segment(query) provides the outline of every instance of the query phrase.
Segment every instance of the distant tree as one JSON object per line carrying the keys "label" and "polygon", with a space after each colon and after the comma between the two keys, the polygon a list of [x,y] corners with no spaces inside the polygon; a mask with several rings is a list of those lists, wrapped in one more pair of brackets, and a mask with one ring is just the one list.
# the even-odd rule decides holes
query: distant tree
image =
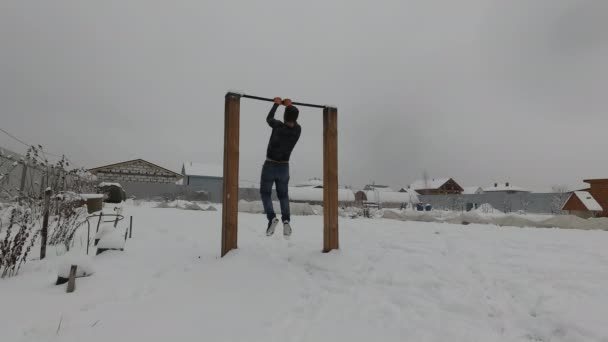
{"label": "distant tree", "polygon": [[460,195],[454,195],[456,199],[456,205],[459,211],[465,211],[466,203],[464,196]]}
{"label": "distant tree", "polygon": [[[424,188],[427,189],[429,188],[429,178],[430,178],[427,170],[424,170],[422,175],[423,185],[424,183]],[[424,194],[427,194],[425,190]]]}
{"label": "distant tree", "polygon": [[508,213],[512,211],[512,204],[510,196],[506,195],[505,196],[503,202],[503,211],[504,213]]}
{"label": "distant tree", "polygon": [[554,194],[551,204],[551,209],[552,213],[556,214],[560,214],[562,212],[561,209],[568,197],[570,192],[569,188],[565,185],[555,185],[551,187]]}
{"label": "distant tree", "polygon": [[521,193],[520,196],[520,204],[523,212],[527,213],[530,206],[533,202],[529,197],[527,193]]}

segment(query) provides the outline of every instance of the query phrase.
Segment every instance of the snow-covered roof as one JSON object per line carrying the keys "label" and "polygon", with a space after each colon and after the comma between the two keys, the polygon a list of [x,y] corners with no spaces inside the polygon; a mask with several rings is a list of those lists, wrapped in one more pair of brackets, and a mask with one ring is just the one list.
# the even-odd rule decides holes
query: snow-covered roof
{"label": "snow-covered roof", "polygon": [[409,188],[413,190],[419,190],[438,189],[451,179],[452,178],[432,178],[434,179],[422,180],[418,180],[412,183]]}
{"label": "snow-covered roof", "polygon": [[392,188],[386,185],[369,184],[364,187],[364,190],[368,191],[372,190],[384,192],[395,192]]}
{"label": "snow-covered roof", "polygon": [[183,170],[186,176],[201,176],[223,178],[223,165],[221,164],[202,163],[196,162],[185,162],[183,165]]}
{"label": "snow-covered roof", "polygon": [[481,187],[477,186],[469,186],[467,187],[463,187],[462,195],[463,194],[477,194],[483,192],[483,190]]}
{"label": "snow-covered roof", "polygon": [[[323,188],[307,187],[289,187],[288,192],[290,200],[295,201],[304,201],[319,202],[323,202]],[[355,202],[355,196],[353,191],[349,189],[338,189],[338,202]]]}
{"label": "snow-covered roof", "polygon": [[518,186],[513,185],[507,182],[508,183],[495,183],[491,186],[483,189],[484,192],[502,192],[530,192],[530,191]]}
{"label": "snow-covered roof", "polygon": [[97,199],[102,198],[105,196],[102,194],[80,194],[80,197],[85,200],[92,199]]}
{"label": "snow-covered roof", "polygon": [[323,187],[323,180],[314,178],[312,179],[310,179],[304,182],[297,183],[296,182],[295,187]]}
{"label": "snow-covered roof", "polygon": [[120,183],[110,182],[102,182],[98,184],[98,187],[106,187],[113,186],[117,187],[122,188],[121,184]]}
{"label": "snow-covered roof", "polygon": [[417,195],[414,191],[399,192],[379,191],[374,191],[370,190],[365,192],[366,197],[367,201],[381,203],[418,203],[420,202]]}
{"label": "snow-covered roof", "polygon": [[253,181],[243,180],[239,180],[239,188],[259,188],[260,182],[261,181]]}
{"label": "snow-covered roof", "polygon": [[589,211],[603,211],[603,208],[601,206],[588,191],[576,191],[574,192],[573,192],[569,199],[564,204],[564,206],[562,206],[562,210],[571,197],[574,196],[578,197],[578,198]]}

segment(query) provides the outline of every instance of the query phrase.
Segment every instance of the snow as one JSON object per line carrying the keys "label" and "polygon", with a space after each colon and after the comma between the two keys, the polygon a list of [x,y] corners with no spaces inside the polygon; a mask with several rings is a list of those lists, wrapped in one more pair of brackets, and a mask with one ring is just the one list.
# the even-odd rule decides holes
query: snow
{"label": "snow", "polygon": [[185,172],[185,175],[190,176],[197,176],[216,177],[223,178],[223,165],[219,164],[213,164],[194,162],[186,162],[183,164]]}
{"label": "snow", "polygon": [[487,203],[484,203],[480,205],[479,204],[478,208],[474,209],[475,212],[482,214],[503,214],[503,212],[499,210],[494,208],[491,204]]}
{"label": "snow", "polygon": [[239,188],[252,188],[256,189],[259,188],[260,181],[255,181],[239,180]]}
{"label": "snow", "polygon": [[115,186],[121,188],[122,188],[121,184],[120,183],[106,182],[102,182],[98,184],[98,187],[104,187]]}
{"label": "snow", "polygon": [[69,278],[70,269],[72,265],[77,265],[76,277],[85,277],[94,274],[93,260],[90,256],[84,255],[80,255],[77,253],[70,253],[60,258],[60,262],[58,264],[58,271],[57,276],[64,278]]}
{"label": "snow", "polygon": [[103,235],[100,239],[98,243],[97,248],[102,249],[123,249],[125,245],[124,231],[117,229],[115,229]]}
{"label": "snow", "polygon": [[138,206],[125,205],[125,213],[135,217],[134,235],[124,252],[108,252],[92,257],[96,274],[77,280],[76,292],[66,295],[64,286],[54,286],[57,268],[63,261],[50,247],[45,260],[32,260],[23,266],[19,276],[0,280],[0,318],[3,341],[36,342],[40,341],[87,342],[126,341],[346,341],[542,341],[561,342],[606,341],[608,308],[607,232],[577,230],[512,228],[473,224],[465,226],[442,223],[408,222],[382,219],[340,218],[340,250],[325,254],[321,253],[323,217],[319,216],[293,217],[294,233],[288,242],[279,235],[265,237],[266,218],[259,214],[239,214],[239,248],[219,259],[222,216],[220,212],[191,211],[153,208],[154,204],[145,202]]}
{"label": "snow", "polygon": [[463,187],[462,195],[463,194],[478,194],[483,192],[483,190],[481,187],[475,186],[469,186],[467,187]]}
{"label": "snow", "polygon": [[512,191],[513,192],[529,192],[529,190],[527,190],[521,187],[513,185],[509,183],[496,183],[492,185],[492,186],[484,188],[483,191],[486,192]]}
{"label": "snow", "polygon": [[[574,191],[571,196],[576,196],[583,204],[589,211],[603,211],[603,208],[601,206],[589,192],[585,191]],[[568,199],[569,200],[565,202],[567,203],[570,200]]]}
{"label": "snow", "polygon": [[155,207],[160,208],[173,208],[185,210],[199,210],[216,211],[217,209],[213,206],[208,203],[198,203],[189,201],[181,200],[176,200],[168,202],[161,202]]}
{"label": "snow", "polygon": [[[323,202],[323,188],[305,187],[288,187],[289,199],[292,201],[302,201],[319,202]],[[355,196],[353,191],[349,189],[338,189],[338,202],[355,202]]]}
{"label": "snow", "polygon": [[101,226],[94,236],[95,239],[100,239],[107,234],[112,232],[116,229],[113,227],[113,223],[107,222],[102,224]]}
{"label": "snow", "polygon": [[418,180],[413,183],[410,185],[410,189],[414,190],[433,189],[437,189],[441,187],[443,185],[451,179],[449,178],[432,178],[434,179],[422,180]]}
{"label": "snow", "polygon": [[299,182],[294,185],[296,187],[323,187],[323,180],[319,179],[310,179],[304,182]]}
{"label": "snow", "polygon": [[227,93],[232,93],[240,96],[244,96],[245,94],[245,92],[238,90],[230,89],[232,90],[228,90]]}
{"label": "snow", "polygon": [[[319,215],[323,213],[323,208],[318,205],[313,205],[306,203],[290,203],[290,215]],[[261,201],[249,201],[241,200],[238,204],[238,208],[239,212],[252,213],[257,214],[261,214],[265,212]],[[274,209],[276,214],[280,215],[281,212],[279,202],[273,202]]]}
{"label": "snow", "polygon": [[409,209],[408,210],[388,209],[381,210],[379,216],[388,219],[408,221],[431,222],[442,222],[454,224],[468,224],[473,223],[480,224],[495,225],[503,227],[525,227],[548,228],[581,229],[580,230],[608,230],[608,218],[595,218],[585,219],[572,215],[561,215],[553,216],[546,214],[539,214],[513,213],[505,214],[498,210],[494,209],[489,204],[485,204],[474,210],[467,212],[440,210],[434,210],[427,212],[420,212]]}
{"label": "snow", "polygon": [[366,185],[364,189],[366,191],[371,191],[390,192],[395,192],[395,190],[388,186],[384,185],[378,185],[372,184],[370,185]]}
{"label": "snow", "polygon": [[367,201],[371,202],[382,203],[413,203],[415,204],[420,202],[417,195],[413,191],[403,192],[377,191],[370,191],[365,191]]}
{"label": "snow", "polygon": [[80,194],[80,197],[86,200],[89,199],[96,199],[103,198],[104,195],[102,194]]}

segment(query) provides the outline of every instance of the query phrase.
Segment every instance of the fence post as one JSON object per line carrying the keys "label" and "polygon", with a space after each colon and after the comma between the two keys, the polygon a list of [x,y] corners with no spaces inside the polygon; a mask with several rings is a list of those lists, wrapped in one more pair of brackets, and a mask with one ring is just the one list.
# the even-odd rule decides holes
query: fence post
{"label": "fence post", "polygon": [[76,275],[77,269],[77,265],[71,265],[68,281],[67,289],[66,292],[69,293],[70,293],[74,292],[75,288]]}
{"label": "fence post", "polygon": [[97,224],[96,233],[100,232],[99,231],[100,224],[103,218],[103,212],[100,212],[99,217],[98,223]]}
{"label": "fence post", "polygon": [[50,199],[52,191],[49,189],[47,189],[44,194],[45,194],[44,205],[44,212],[43,223],[41,231],[41,241],[40,260],[44,259],[46,255],[46,250],[48,234],[48,226],[50,207]]}
{"label": "fence post", "polygon": [[338,222],[338,204],[339,200],[338,195],[338,159],[337,116],[337,108],[327,107],[323,110],[323,161],[324,175],[323,179],[324,223],[324,243],[323,252],[328,252],[339,247]]}
{"label": "fence post", "polygon": [[22,171],[20,183],[20,192],[22,196],[23,196],[25,189],[26,180],[27,172],[27,163],[24,161],[22,165]]}
{"label": "fence post", "polygon": [[238,214],[238,197],[239,159],[240,95],[232,93],[227,93],[225,99],[224,161],[223,170],[223,189],[222,212],[222,234],[221,257],[225,256],[230,250],[237,248]]}

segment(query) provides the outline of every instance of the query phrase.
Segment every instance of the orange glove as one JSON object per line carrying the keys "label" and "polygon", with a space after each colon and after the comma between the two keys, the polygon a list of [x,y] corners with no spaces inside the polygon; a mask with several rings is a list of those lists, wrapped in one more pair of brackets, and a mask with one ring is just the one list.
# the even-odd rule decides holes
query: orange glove
{"label": "orange glove", "polygon": [[292,105],[292,101],[289,99],[284,99],[283,101],[283,105],[287,107],[288,107]]}
{"label": "orange glove", "polygon": [[273,100],[275,104],[281,105],[280,104],[282,103],[282,99],[279,97],[275,97]]}

